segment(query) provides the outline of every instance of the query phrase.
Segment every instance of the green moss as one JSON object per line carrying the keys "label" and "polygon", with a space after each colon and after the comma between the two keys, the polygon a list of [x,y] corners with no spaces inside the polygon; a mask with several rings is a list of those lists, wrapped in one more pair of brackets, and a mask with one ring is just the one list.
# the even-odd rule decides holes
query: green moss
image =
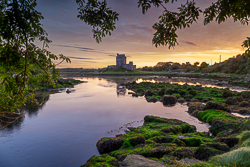
{"label": "green moss", "polygon": [[90,158],[87,162],[87,163],[81,166],[82,167],[114,167],[118,166],[118,160],[115,158],[106,154],[102,154],[104,155],[97,156],[95,155]]}
{"label": "green moss", "polygon": [[199,113],[198,117],[203,121],[207,122],[211,124],[215,119],[218,120],[226,120],[235,121],[235,117],[234,119],[233,117],[228,115],[226,112],[222,111],[218,111],[211,109],[212,110],[207,110],[199,112]]}

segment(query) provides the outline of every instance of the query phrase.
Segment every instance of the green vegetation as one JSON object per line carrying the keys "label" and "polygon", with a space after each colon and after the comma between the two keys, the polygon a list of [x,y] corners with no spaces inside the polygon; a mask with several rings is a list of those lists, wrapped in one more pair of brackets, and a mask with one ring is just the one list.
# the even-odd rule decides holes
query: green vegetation
{"label": "green vegetation", "polygon": [[165,82],[159,83],[155,83],[145,82],[139,83],[133,82],[131,83],[127,83],[126,86],[128,89],[132,90],[137,94],[141,96],[146,95],[144,96],[148,99],[151,97],[157,98],[160,101],[162,101],[163,97],[167,95],[171,95],[176,96],[177,99],[184,98],[184,100],[189,101],[198,101],[196,100],[203,102],[212,101],[225,102],[225,101],[227,97],[225,97],[225,92],[230,92],[230,94],[233,98],[236,94],[236,92],[230,91],[226,89],[222,89],[209,87],[202,87],[199,85],[194,86],[185,84],[183,85],[164,83]]}
{"label": "green vegetation", "polygon": [[[90,159],[84,166],[99,164],[100,160],[96,159],[102,159],[102,156],[107,156],[107,154],[112,157],[120,163],[127,155],[133,154],[137,154],[142,155],[145,157],[149,157],[167,164],[175,166],[179,164],[179,160],[183,158],[189,158],[208,159],[212,155],[222,154],[223,153],[229,151],[229,147],[225,144],[217,142],[215,139],[206,132],[196,132],[195,126],[186,123],[179,120],[163,118],[152,116],[144,116],[144,125],[136,128],[130,128],[130,132],[128,132],[124,135],[121,135],[117,137],[108,137],[100,139],[97,144],[97,147],[101,155],[99,158],[95,157]],[[206,155],[203,155],[200,150],[202,149],[205,150]],[[107,166],[111,164],[108,162],[103,160],[102,162],[105,162]]]}
{"label": "green vegetation", "polygon": [[[5,0],[0,2],[0,10],[1,8],[0,17],[0,83],[1,87],[0,92],[0,103],[0,112],[12,112],[30,100],[35,96],[31,92],[35,90],[37,86],[49,85],[54,86],[56,81],[60,76],[58,70],[55,68],[57,64],[52,61],[56,60],[60,60],[59,64],[63,61],[70,62],[70,59],[62,55],[56,56],[45,49],[51,41],[47,37],[47,33],[42,27],[40,21],[44,17],[35,8],[37,4],[35,0],[30,1],[24,0]],[[43,44],[43,48],[40,48],[35,45],[33,41],[38,41]]]}

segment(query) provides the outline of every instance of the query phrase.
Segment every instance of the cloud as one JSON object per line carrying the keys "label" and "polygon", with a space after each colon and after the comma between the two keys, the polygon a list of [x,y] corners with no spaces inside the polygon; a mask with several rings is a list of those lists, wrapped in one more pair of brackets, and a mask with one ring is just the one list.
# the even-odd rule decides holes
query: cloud
{"label": "cloud", "polygon": [[107,56],[116,57],[116,55],[115,55],[109,55]]}
{"label": "cloud", "polygon": [[190,45],[197,46],[197,44],[193,42],[187,41],[182,41],[182,42]]}
{"label": "cloud", "polygon": [[93,61],[82,61],[85,63],[97,63],[99,62]]}
{"label": "cloud", "polygon": [[65,45],[56,45],[62,47],[66,47],[70,48],[79,49],[80,51],[87,52],[103,53],[107,53],[102,51],[103,50],[92,49],[94,48],[82,47],[77,46]]}
{"label": "cloud", "polygon": [[69,57],[67,58],[76,59],[93,59],[91,58],[87,58],[75,57]]}

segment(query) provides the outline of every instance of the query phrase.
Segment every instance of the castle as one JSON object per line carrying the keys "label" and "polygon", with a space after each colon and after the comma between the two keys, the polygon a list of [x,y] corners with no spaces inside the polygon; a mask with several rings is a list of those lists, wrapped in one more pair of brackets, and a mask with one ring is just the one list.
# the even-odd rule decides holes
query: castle
{"label": "castle", "polygon": [[133,65],[133,63],[131,60],[128,65],[127,63],[126,65],[126,58],[125,54],[119,54],[117,53],[116,61],[116,65],[112,65],[108,66],[108,68],[121,67],[131,70],[135,70],[136,69],[136,65]]}

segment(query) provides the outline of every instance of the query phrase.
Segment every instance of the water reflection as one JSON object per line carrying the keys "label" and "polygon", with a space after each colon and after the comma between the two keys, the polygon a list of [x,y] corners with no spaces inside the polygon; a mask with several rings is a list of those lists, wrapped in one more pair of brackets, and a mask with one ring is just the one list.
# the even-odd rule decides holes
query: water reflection
{"label": "water reflection", "polygon": [[126,95],[126,87],[122,85],[117,84],[116,93],[117,91],[117,97],[122,97]]}

